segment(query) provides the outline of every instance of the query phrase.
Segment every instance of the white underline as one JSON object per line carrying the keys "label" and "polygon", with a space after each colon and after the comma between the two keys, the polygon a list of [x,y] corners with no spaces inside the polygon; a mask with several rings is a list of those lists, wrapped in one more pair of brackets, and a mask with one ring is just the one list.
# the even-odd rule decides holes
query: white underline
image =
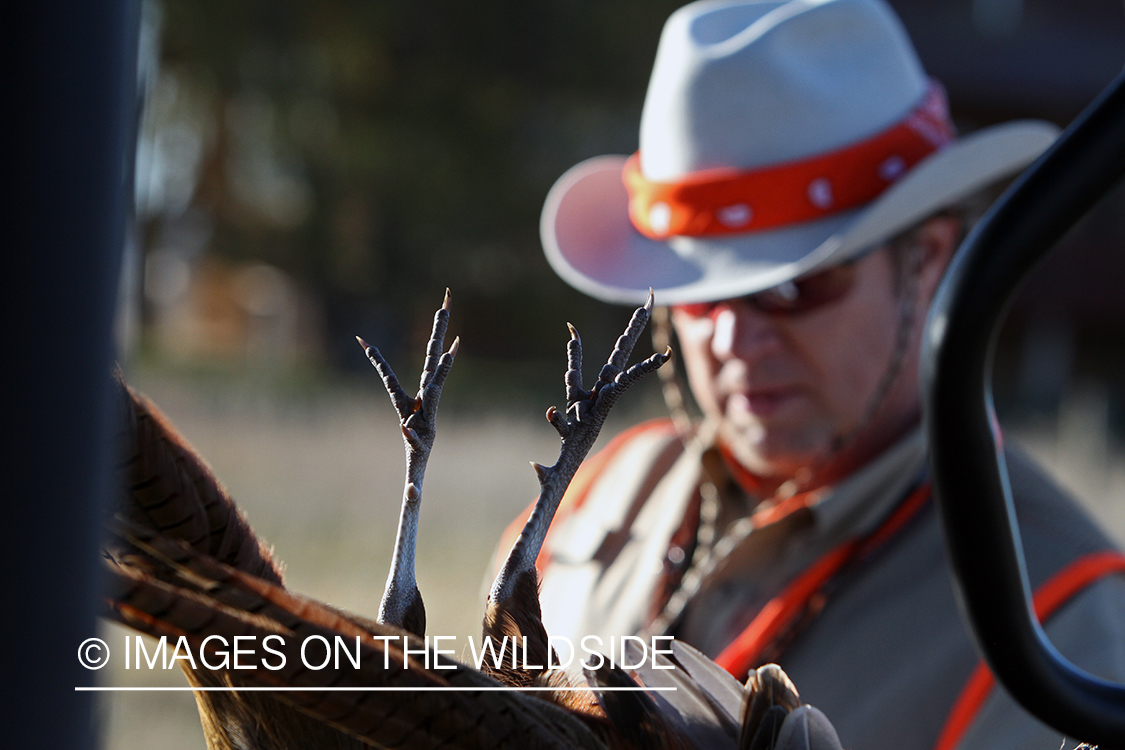
{"label": "white underline", "polygon": [[499,686],[469,687],[445,686],[423,687],[270,687],[263,686],[237,687],[143,686],[96,686],[94,687],[75,687],[75,691],[82,692],[274,692],[487,692],[495,691],[504,692],[523,692],[544,691],[559,692],[582,691],[615,692],[646,692],[675,691],[679,688],[673,686],[659,687],[516,687]]}

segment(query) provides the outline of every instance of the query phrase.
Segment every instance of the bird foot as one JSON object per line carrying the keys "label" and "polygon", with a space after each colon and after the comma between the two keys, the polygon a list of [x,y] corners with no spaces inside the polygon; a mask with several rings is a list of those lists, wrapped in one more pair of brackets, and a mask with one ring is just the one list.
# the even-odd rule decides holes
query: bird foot
{"label": "bird foot", "polygon": [[425,615],[422,599],[415,582],[415,550],[422,489],[427,462],[436,436],[436,417],[442,389],[459,348],[459,338],[455,338],[448,350],[443,353],[444,340],[448,327],[452,294],[447,288],[442,307],[436,312],[417,395],[410,397],[379,350],[357,336],[357,340],[381,377],[399,419],[406,452],[407,470],[394,553],[380,608],[379,621],[406,629],[420,636],[424,635]]}

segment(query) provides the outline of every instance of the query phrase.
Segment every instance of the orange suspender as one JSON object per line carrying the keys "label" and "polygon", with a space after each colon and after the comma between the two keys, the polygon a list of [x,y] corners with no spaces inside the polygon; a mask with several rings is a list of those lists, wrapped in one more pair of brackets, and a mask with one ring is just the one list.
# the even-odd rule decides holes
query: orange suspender
{"label": "orange suspender", "polygon": [[781,592],[767,603],[753,620],[715,659],[717,664],[740,679],[756,666],[761,655],[796,619],[804,610],[811,598],[827,584],[849,561],[883,544],[905,525],[925,504],[930,496],[930,485],[927,481],[912,492],[895,510],[879,528],[865,538],[852,540],[834,548],[816,561]]}
{"label": "orange suspender", "polygon": [[[1107,551],[1087,555],[1078,559],[1056,574],[1041,586],[1033,595],[1033,607],[1038,620],[1042,623],[1053,614],[1064,604],[1091,584],[1109,574],[1125,572],[1125,556],[1115,551]],[[960,694],[940,734],[934,750],[953,750],[969,728],[986,701],[995,683],[994,678],[986,663],[982,661],[976,668]]]}
{"label": "orange suspender", "polygon": [[749,625],[716,657],[715,662],[732,674],[741,677],[755,667],[760,653],[800,614],[809,600],[854,554],[857,543],[853,542],[835,548],[818,560],[800,575],[783,591],[767,603]]}

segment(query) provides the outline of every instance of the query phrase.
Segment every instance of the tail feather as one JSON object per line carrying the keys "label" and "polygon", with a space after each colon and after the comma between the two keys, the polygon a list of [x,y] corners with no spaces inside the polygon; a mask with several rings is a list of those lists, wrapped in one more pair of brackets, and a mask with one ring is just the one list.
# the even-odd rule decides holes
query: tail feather
{"label": "tail feather", "polygon": [[256,536],[243,514],[206,463],[153,404],[132,389],[117,377],[121,392],[121,429],[119,440],[122,459],[118,466],[121,484],[125,488],[117,510],[127,518],[169,537],[186,541],[195,549],[231,566],[278,584],[282,582],[281,569],[264,543]]}
{"label": "tail feather", "polygon": [[[372,623],[374,632],[366,632],[351,619],[313,600],[298,597],[264,581],[254,581],[237,570],[223,570],[226,580],[209,580],[201,571],[216,562],[196,559],[182,571],[164,570],[158,575],[129,565],[111,565],[109,597],[110,616],[137,630],[158,637],[185,638],[193,653],[215,666],[223,665],[222,642],[210,637],[223,636],[228,652],[235,636],[252,636],[256,645],[272,634],[271,653],[257,647],[239,662],[256,668],[235,671],[232,663],[211,671],[200,662],[188,677],[198,686],[271,687],[383,687],[404,689],[390,692],[286,692],[226,694],[204,692],[199,698],[206,731],[213,748],[235,747],[233,736],[256,736],[254,748],[363,746],[481,748],[504,747],[602,747],[582,722],[545,702],[514,693],[416,692],[426,687],[493,687],[499,684],[461,664],[450,670],[431,670],[412,658],[406,658],[394,639],[403,636],[405,631]],[[352,653],[359,635],[360,667],[355,670],[346,659],[339,669],[310,670],[302,665],[301,645],[309,636],[320,636],[333,645],[339,635]],[[249,612],[229,604],[237,587],[245,605],[251,592],[261,596]],[[307,719],[331,728],[332,745],[321,735],[313,743]],[[301,743],[277,744],[261,735],[267,725],[271,736],[301,737]],[[175,583],[190,578],[190,588]],[[360,743],[349,746],[344,737]]]}

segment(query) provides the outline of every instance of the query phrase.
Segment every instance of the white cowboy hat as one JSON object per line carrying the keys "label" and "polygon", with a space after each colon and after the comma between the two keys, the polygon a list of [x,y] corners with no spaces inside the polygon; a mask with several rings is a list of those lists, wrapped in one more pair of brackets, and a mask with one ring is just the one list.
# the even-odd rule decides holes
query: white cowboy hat
{"label": "white cowboy hat", "polygon": [[758,292],[856,255],[984,187],[1024,168],[1053,142],[1058,128],[1041,121],[1014,121],[954,139],[941,86],[927,79],[899,20],[882,0],[793,0],[789,2],[703,0],[677,10],[664,27],[641,119],[640,150],[634,157],[604,156],[586,160],[566,172],[549,192],[541,218],[541,234],[547,258],[560,276],[574,287],[606,302],[643,303],[651,286],[662,304],[714,301]]}

